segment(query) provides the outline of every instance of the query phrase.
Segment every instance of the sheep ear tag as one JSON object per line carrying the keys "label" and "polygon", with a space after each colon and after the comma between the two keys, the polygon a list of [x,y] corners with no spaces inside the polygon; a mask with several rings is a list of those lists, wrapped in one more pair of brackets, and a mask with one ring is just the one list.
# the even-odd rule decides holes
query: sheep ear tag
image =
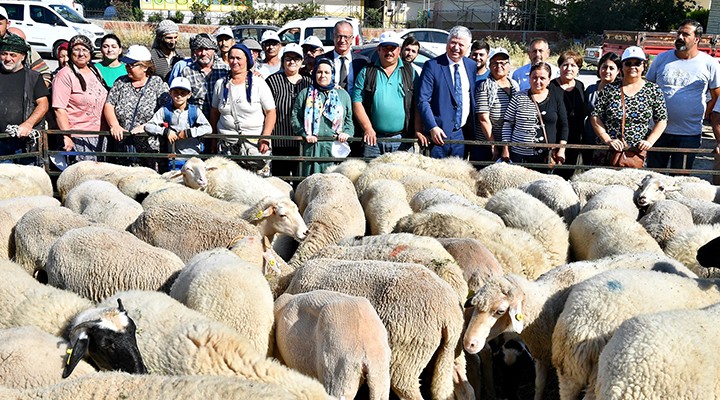
{"label": "sheep ear tag", "polygon": [[521,333],[524,327],[524,316],[521,310],[521,304],[516,307],[510,307],[509,312],[509,316],[510,316],[513,329],[517,334]]}
{"label": "sheep ear tag", "polygon": [[261,219],[266,218],[274,214],[275,212],[275,208],[274,206],[270,206],[264,210],[258,212],[256,216],[256,219],[260,220]]}
{"label": "sheep ear tag", "polygon": [[83,333],[79,339],[75,343],[72,348],[68,348],[67,353],[67,357],[62,376],[63,379],[68,377],[72,372],[80,361],[82,360],[88,349],[88,340],[87,336]]}

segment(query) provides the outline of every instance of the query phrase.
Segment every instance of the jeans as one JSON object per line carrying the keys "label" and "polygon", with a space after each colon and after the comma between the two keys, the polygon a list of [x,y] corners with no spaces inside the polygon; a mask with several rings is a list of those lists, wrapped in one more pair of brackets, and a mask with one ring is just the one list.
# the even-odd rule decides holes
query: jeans
{"label": "jeans", "polygon": [[[371,145],[365,144],[363,153],[363,157],[368,158],[376,158],[383,154],[398,151],[403,143],[399,142],[394,142],[378,141],[375,145]],[[382,138],[401,139],[403,135],[399,134],[392,136]]]}
{"label": "jeans", "polygon": [[[666,168],[670,160],[670,167],[674,169],[692,169],[696,154],[692,153],[653,152],[648,152],[647,163],[647,168]],[[701,134],[691,136],[679,135],[664,133],[657,141],[654,146],[657,147],[680,148],[699,148],[701,144]],[[683,166],[683,158],[687,156],[687,161],[685,166]]]}
{"label": "jeans", "polygon": [[[465,149],[464,144],[454,143],[453,144],[445,143],[443,146],[434,144],[431,144],[430,155],[433,158],[444,158],[452,156],[462,158],[466,155],[464,153]],[[459,130],[449,133],[446,132],[447,140],[463,140],[464,138],[462,130]]]}

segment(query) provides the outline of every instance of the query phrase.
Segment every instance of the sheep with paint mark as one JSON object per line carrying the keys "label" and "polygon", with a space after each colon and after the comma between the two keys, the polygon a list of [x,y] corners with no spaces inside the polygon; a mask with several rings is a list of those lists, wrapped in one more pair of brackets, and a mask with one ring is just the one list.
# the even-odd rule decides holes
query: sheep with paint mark
{"label": "sheep with paint mark", "polygon": [[355,399],[360,384],[366,382],[369,388],[369,398],[376,400],[388,399],[390,392],[390,364],[391,352],[386,328],[368,299],[325,290],[317,290],[295,295],[285,293],[276,300],[274,309],[277,356],[289,367],[319,380],[329,394],[338,398]]}
{"label": "sheep with paint mark", "polygon": [[598,360],[603,349],[618,328],[625,320],[641,314],[703,307],[720,302],[720,280],[692,279],[671,274],[665,274],[652,271],[632,270],[618,270],[603,273],[576,285],[569,294],[562,312],[558,318],[552,337],[552,355],[553,365],[557,368],[561,399],[576,399],[584,390],[587,398],[593,398],[598,372]]}

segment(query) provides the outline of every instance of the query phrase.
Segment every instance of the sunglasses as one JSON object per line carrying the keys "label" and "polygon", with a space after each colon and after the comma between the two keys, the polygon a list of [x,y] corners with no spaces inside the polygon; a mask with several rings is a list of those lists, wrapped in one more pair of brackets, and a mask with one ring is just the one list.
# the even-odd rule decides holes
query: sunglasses
{"label": "sunglasses", "polygon": [[644,64],[643,63],[641,60],[627,60],[623,62],[623,65],[626,67],[638,67]]}

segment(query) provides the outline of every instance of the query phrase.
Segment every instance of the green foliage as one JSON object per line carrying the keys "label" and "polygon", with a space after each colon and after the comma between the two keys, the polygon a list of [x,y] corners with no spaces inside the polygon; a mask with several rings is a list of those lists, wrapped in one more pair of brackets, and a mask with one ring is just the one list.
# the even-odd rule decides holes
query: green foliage
{"label": "green foliage", "polygon": [[178,10],[177,10],[174,15],[171,15],[167,18],[169,19],[176,23],[183,23],[183,22],[185,18],[185,14],[182,12]]}
{"label": "green foliage", "polygon": [[133,7],[132,11],[133,15],[133,20],[136,21],[140,21],[140,22],[144,21],[144,12],[143,10],[139,8]]}
{"label": "green foliage", "polygon": [[149,15],[147,19],[147,22],[152,23],[158,23],[165,19],[165,17],[160,13],[153,13]]}
{"label": "green foliage", "polygon": [[281,26],[292,20],[311,17],[319,13],[320,7],[317,3],[310,2],[308,3],[300,3],[291,5],[283,8],[278,14],[276,21],[277,25]]}
{"label": "green foliage", "polygon": [[511,64],[515,68],[520,67],[526,63],[526,49],[524,45],[520,43],[512,41],[506,37],[488,37],[484,39],[492,48],[502,47],[509,51]]}
{"label": "green foliage", "polygon": [[420,8],[422,9],[418,9],[418,12],[416,22],[416,27],[419,28],[424,28],[428,27],[428,11],[424,9]]}
{"label": "green foliage", "polygon": [[708,26],[709,13],[709,10],[705,9],[696,9],[691,11],[687,14],[687,18],[692,19],[698,21],[706,30]]}
{"label": "green foliage", "polygon": [[364,26],[370,28],[379,28],[383,27],[383,13],[382,9],[374,8],[366,8],[365,13]]}
{"label": "green foliage", "polygon": [[276,20],[278,14],[272,4],[266,4],[255,9],[253,6],[248,6],[241,9],[232,11],[226,14],[220,21],[220,25],[240,25],[249,24],[272,23]]}
{"label": "green foliage", "polygon": [[209,7],[209,3],[201,0],[197,0],[190,6],[190,10],[193,14],[193,18],[190,21],[190,23],[195,24],[209,24],[210,22],[207,17],[206,14]]}

